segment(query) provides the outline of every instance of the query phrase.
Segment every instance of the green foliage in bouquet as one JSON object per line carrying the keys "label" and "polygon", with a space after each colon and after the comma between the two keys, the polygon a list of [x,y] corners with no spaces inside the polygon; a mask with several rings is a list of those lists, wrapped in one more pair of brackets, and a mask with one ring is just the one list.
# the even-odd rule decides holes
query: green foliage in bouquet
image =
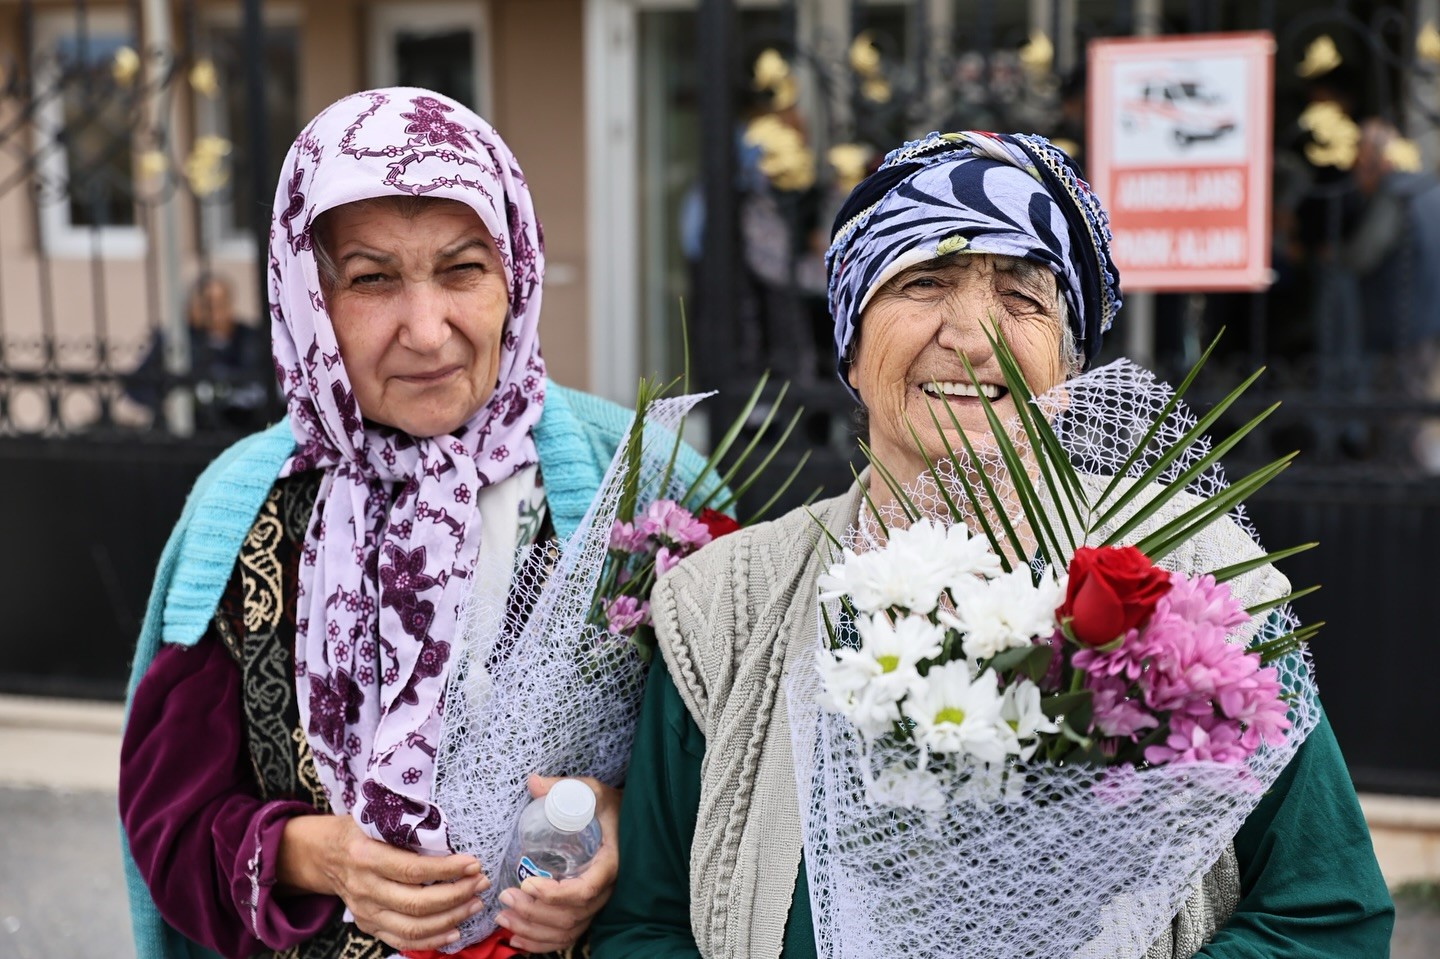
{"label": "green foliage in bouquet", "polygon": [[762,374],[747,400],[681,494],[670,500],[681,452],[684,419],[669,442],[670,451],[660,471],[645,470],[646,425],[644,412],[679,387],[681,393],[689,393],[688,336],[685,341],[685,373],[667,382],[641,379],[635,401],[636,414],[626,440],[626,465],[611,542],[591,606],[590,621],[616,635],[629,637],[647,661],[654,649],[647,601],[657,578],[685,556],[718,537],[762,519],[787,492],[809,459],[809,451],[803,454],[765,502],[746,518],[735,516],[741,498],[764,476],[796,427],[804,410],[798,407],[782,422],[779,417],[790,385],[783,384],[746,443],[741,446],[742,434],[758,410],[770,377]]}
{"label": "green foliage in bouquet", "polygon": [[[1127,540],[1153,564],[1225,517],[1289,466],[1296,454],[1283,455],[1224,486],[1207,499],[1180,498],[1192,483],[1203,477],[1277,408],[1278,402],[1217,438],[1209,435],[1264,370],[1247,377],[1164,448],[1156,448],[1162,430],[1177,411],[1217,344],[1212,342],[1109,477],[1082,476],[1034,396],[1008,343],[993,322],[984,331],[1014,402],[1016,419],[1006,425],[983,390],[977,393],[992,435],[980,454],[947,401],[930,402],[930,418],[946,455],[938,462],[930,457],[913,423],[906,422],[934,487],[925,486],[925,508],[864,442],[860,445],[876,478],[887,488],[895,501],[889,516],[900,525],[946,518],[935,515],[942,505],[951,523],[966,525],[972,536],[984,536],[1005,574],[1028,562],[1038,570],[1031,580],[1038,589],[1042,569],[1064,571],[1078,547],[1116,547]],[[1079,761],[1103,766],[1132,761],[1143,765],[1147,749],[1163,742],[1165,725],[1121,748],[1125,756],[1103,751],[1094,731],[1096,705],[1083,669],[1073,667],[1066,646],[1104,653],[1118,648],[1125,634],[1106,645],[1081,644],[1057,609],[1060,639],[1007,648],[973,661],[980,671],[1049,685],[1039,707],[1058,727],[1058,734],[1039,739],[1039,757],[1053,763]],[[1324,624],[1314,623],[1250,646],[1265,666],[1298,651]],[[1309,543],[1193,574],[1223,583],[1314,547]],[[960,638],[952,629],[938,657],[921,662],[920,676],[927,677],[937,663],[958,659]],[[1243,612],[1253,620],[1318,588],[1313,586],[1248,608]],[[885,516],[861,483],[866,509],[885,540],[892,536]],[[848,645],[822,603],[822,615],[832,652]],[[853,624],[861,618],[849,596],[839,596],[843,618]],[[901,718],[892,735],[904,740],[914,732],[909,719]],[[964,353],[957,354],[972,382],[981,382]],[[1152,519],[1155,525],[1136,540],[1134,534]],[[829,537],[838,554],[842,544]],[[958,437],[958,451],[949,436]]]}

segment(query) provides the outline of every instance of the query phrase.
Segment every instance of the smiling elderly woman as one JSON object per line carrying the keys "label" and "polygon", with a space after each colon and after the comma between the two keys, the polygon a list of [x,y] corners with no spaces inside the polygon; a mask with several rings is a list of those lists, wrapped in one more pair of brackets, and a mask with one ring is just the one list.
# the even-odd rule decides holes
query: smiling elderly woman
{"label": "smiling elderly woman", "polygon": [[[447,854],[444,814],[431,800],[445,682],[451,665],[464,654],[455,613],[477,584],[472,572],[513,556],[517,546],[569,535],[578,525],[630,420],[625,410],[548,382],[537,338],[544,264],[540,228],[524,178],[510,150],[488,124],[458,103],[421,89],[390,89],[357,94],[331,105],[307,126],[289,151],[276,197],[269,265],[274,358],[289,419],[223,453],[200,479],[162,558],[134,665],[119,792],[139,957],[194,956],[199,945],[232,958],[265,955],[367,959],[450,944],[490,883],[473,857]],[[501,932],[468,954],[497,956],[570,948],[608,895],[616,871],[615,792],[597,785],[605,843],[588,873],[563,883],[538,878],[502,894]]]}
{"label": "smiling elderly woman", "polygon": [[[652,602],[664,667],[654,669],[636,736],[621,824],[621,867],[615,895],[595,923],[593,955],[599,958],[797,959],[816,955],[783,676],[815,649],[817,580],[825,558],[817,519],[837,538],[857,520],[862,499],[858,483],[845,494],[730,536],[687,560],[659,582]],[[873,456],[900,480],[915,479],[959,437],[939,435],[928,410],[943,397],[968,437],[979,446],[991,435],[977,393],[983,390],[1006,420],[1015,410],[981,323],[997,322],[1036,394],[1052,388],[1093,360],[1120,303],[1105,214],[1069,159],[1041,138],[968,133],[930,136],[896,151],[853,192],[839,216],[830,255],[830,303],[840,375],[862,403]],[[1377,956],[1386,953],[1394,913],[1333,733],[1323,719],[1148,956],[1154,957]],[[1233,556],[1258,555],[1258,546],[1227,520],[1205,532]],[[1285,591],[1283,577],[1268,566],[1251,574],[1277,597]],[[887,486],[869,479],[868,494],[881,504],[891,500]],[[972,382],[958,356],[967,357],[979,382]],[[924,457],[909,430],[915,423]]]}

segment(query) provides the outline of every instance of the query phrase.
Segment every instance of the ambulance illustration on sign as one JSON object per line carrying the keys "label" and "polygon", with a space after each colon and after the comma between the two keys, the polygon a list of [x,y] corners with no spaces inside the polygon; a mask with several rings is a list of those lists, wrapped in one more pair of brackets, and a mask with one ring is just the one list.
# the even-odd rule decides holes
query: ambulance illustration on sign
{"label": "ambulance illustration on sign", "polygon": [[1188,147],[1196,141],[1219,139],[1237,130],[1237,117],[1222,96],[1207,90],[1199,78],[1158,75],[1146,77],[1131,89],[1131,95],[1120,104],[1120,122],[1125,131],[1167,131],[1178,147]]}

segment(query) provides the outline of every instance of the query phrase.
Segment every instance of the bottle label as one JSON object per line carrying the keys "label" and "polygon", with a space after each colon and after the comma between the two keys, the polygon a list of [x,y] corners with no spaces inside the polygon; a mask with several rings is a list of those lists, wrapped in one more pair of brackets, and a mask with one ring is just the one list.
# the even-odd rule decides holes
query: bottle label
{"label": "bottle label", "polygon": [[526,879],[533,876],[547,879],[552,878],[552,873],[545,870],[536,865],[528,856],[522,856],[517,869],[517,884],[522,885]]}

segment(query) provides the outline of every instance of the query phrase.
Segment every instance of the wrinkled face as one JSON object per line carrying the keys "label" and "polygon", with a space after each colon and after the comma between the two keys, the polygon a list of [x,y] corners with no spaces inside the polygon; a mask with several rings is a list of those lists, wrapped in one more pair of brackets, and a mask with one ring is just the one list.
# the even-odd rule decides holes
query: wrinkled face
{"label": "wrinkled face", "polygon": [[423,438],[454,432],[488,401],[496,385],[503,332],[508,309],[507,288],[499,255],[480,217],[462,202],[434,200],[412,216],[376,203],[347,204],[325,214],[322,239],[338,269],[338,279],[324,294],[347,374],[361,412],[368,419]]}
{"label": "wrinkled face", "polygon": [[[905,483],[927,469],[906,421],[913,426],[932,462],[946,456],[945,445],[931,415],[932,407],[952,448],[962,449],[946,406],[977,449],[992,435],[978,393],[983,390],[1003,423],[1016,412],[998,363],[981,326],[992,320],[1011,348],[1031,389],[1037,396],[1063,381],[1066,371],[1061,356],[1062,333],[1055,277],[1045,268],[1016,258],[969,253],[938,259],[914,267],[892,278],[868,303],[862,315],[856,353],[847,375],[868,411],[870,445],[881,462]],[[958,355],[966,356],[979,380],[971,382]]]}

